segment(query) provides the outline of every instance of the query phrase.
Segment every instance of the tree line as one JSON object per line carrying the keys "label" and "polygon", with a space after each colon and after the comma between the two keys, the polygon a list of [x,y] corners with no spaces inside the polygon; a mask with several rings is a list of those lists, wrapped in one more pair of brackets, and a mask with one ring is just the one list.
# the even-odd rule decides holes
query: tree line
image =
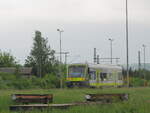
{"label": "tree line", "polygon": [[[131,88],[133,86],[150,86],[150,70],[144,69],[138,69],[134,70],[131,68],[129,68],[129,79]],[[127,73],[126,69],[123,69],[122,73],[123,75],[124,81],[128,82],[127,81],[127,76],[126,78]]]}
{"label": "tree line", "polygon": [[[30,79],[22,78],[21,76],[9,74],[11,75],[9,75],[5,73],[0,73],[0,89],[2,86],[6,87],[10,87],[28,88],[29,86],[33,88],[38,86],[38,88],[58,87],[60,86],[59,79],[60,81],[59,71],[59,66],[61,66],[61,68],[62,74],[64,78],[66,72],[65,71],[66,66],[61,62],[59,62],[56,58],[55,54],[55,50],[51,48],[49,44],[48,43],[48,39],[43,37],[42,38],[42,33],[39,31],[35,31],[35,35],[33,38],[33,43],[29,56],[25,59],[25,63],[24,65],[20,65],[16,58],[13,55],[8,52],[4,52],[0,51],[0,68],[3,67],[18,67],[22,66],[27,67],[32,67],[32,73],[34,76]],[[145,83],[150,85],[150,71],[148,70],[141,69],[137,70],[132,70],[131,67],[129,71],[130,79],[130,86],[143,86],[146,84]],[[124,68],[123,71],[124,80],[126,80],[126,71]]]}
{"label": "tree line", "polygon": [[[49,44],[48,43],[48,39],[43,37],[42,38],[42,33],[39,31],[35,31],[35,35],[33,39],[33,44],[31,49],[30,52],[29,56],[25,59],[25,64],[22,66],[28,67],[32,67],[33,69],[32,71],[34,75],[36,75],[38,77],[42,77],[47,74],[57,74],[58,70],[58,66],[60,62],[56,59],[55,54],[55,50],[51,48]],[[15,57],[8,52],[4,52],[0,51],[0,67],[12,67],[21,66]]]}
{"label": "tree line", "polygon": [[22,76],[18,73],[8,73],[0,72],[0,89],[7,89],[11,88],[19,89],[38,88],[56,88],[60,87],[60,76],[58,75],[59,67],[60,65],[62,69],[61,69],[63,77],[64,79],[65,73],[65,67],[66,67],[63,63],[58,61],[56,58],[55,54],[55,50],[51,48],[49,44],[48,43],[48,39],[43,37],[42,38],[42,33],[39,31],[35,31],[35,35],[33,38],[33,44],[29,54],[25,60],[25,64],[23,65],[19,64],[19,63],[17,60],[11,53],[7,52],[0,51],[0,68],[11,67],[16,67],[16,69],[20,67],[32,67],[32,74],[34,75],[29,77],[31,78],[27,78]]}

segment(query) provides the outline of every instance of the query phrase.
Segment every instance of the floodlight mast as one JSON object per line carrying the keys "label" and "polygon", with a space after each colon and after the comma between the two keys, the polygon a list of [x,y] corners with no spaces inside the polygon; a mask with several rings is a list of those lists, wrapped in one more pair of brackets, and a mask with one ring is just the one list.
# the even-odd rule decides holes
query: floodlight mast
{"label": "floodlight mast", "polygon": [[130,86],[129,75],[129,53],[128,40],[128,0],[126,0],[126,53],[127,57],[126,55],[127,59],[126,57],[127,61],[126,59],[127,71],[127,86],[129,87]]}
{"label": "floodlight mast", "polygon": [[110,42],[110,54],[111,58],[110,56],[111,60],[111,65],[112,63],[112,42],[115,40],[110,38],[108,39]]}
{"label": "floodlight mast", "polygon": [[61,54],[62,54],[61,41],[61,36],[62,32],[65,32],[63,30],[59,29],[56,30],[59,32],[60,36],[60,57],[59,68],[60,80],[60,88],[64,87],[63,86],[62,75],[61,70],[62,72],[61,68],[62,58]]}
{"label": "floodlight mast", "polygon": [[144,60],[144,71],[145,69],[145,51],[146,45],[143,44],[142,47],[143,45],[143,55],[144,57],[143,56]]}
{"label": "floodlight mast", "polygon": [[[145,71],[146,70],[145,59],[145,51],[146,45],[143,44],[142,47],[143,45],[143,52],[144,64],[144,69],[143,67],[144,71]],[[145,73],[145,72],[144,73],[144,87],[145,85],[146,80]]]}

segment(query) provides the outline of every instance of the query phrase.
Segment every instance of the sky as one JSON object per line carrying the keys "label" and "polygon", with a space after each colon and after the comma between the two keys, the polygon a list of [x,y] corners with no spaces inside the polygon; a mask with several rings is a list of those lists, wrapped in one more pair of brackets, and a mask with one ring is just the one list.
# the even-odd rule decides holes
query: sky
{"label": "sky", "polygon": [[[125,25],[125,0],[0,0],[0,49],[3,51],[11,52],[22,65],[25,59],[30,53],[32,47],[34,34],[35,30],[38,30],[42,32],[42,36],[48,39],[51,48],[59,52],[59,34],[57,28],[65,30],[62,34],[62,51],[71,53],[68,56],[68,63],[89,62],[93,62],[93,48],[97,48],[97,54],[99,54],[101,58],[110,57],[110,41],[107,39],[111,38],[114,39],[113,44],[113,57],[117,57],[120,58],[120,63],[125,65],[126,61],[126,48]],[[142,44],[146,44],[146,62],[150,62],[150,31],[149,33],[150,27],[150,5],[149,7],[150,1],[148,0],[128,0],[129,16],[129,63],[137,63],[138,59],[137,57],[139,49],[141,52],[141,62],[143,62],[143,51]],[[58,54],[55,55],[58,57]]]}

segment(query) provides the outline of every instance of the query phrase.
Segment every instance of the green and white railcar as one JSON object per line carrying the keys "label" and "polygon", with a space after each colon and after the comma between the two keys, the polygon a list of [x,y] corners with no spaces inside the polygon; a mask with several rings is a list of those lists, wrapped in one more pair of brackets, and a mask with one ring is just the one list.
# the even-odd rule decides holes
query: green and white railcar
{"label": "green and white railcar", "polygon": [[117,86],[115,87],[122,86],[123,84],[122,67],[117,65],[112,65],[96,64],[69,64],[67,70],[67,75],[66,82],[68,87],[78,86],[85,87],[93,87],[110,86]]}
{"label": "green and white railcar", "polygon": [[94,87],[105,86],[122,86],[123,84],[122,68],[123,67],[115,65],[111,65],[95,64],[90,64],[88,65],[89,71],[89,85]]}

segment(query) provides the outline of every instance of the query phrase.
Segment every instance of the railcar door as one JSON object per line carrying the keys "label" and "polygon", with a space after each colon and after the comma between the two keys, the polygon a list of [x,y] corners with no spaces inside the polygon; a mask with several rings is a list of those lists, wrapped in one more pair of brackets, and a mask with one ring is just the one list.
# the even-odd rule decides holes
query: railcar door
{"label": "railcar door", "polygon": [[97,69],[93,70],[90,70],[89,75],[90,75],[89,82],[90,86],[93,87],[99,87],[99,85],[101,81],[100,80],[100,76],[101,70]]}
{"label": "railcar door", "polygon": [[94,70],[90,70],[89,75],[89,83],[90,87],[95,87],[96,86],[95,82],[96,84],[96,71]]}
{"label": "railcar door", "polygon": [[108,84],[108,73],[104,72],[101,72],[99,76],[100,81],[99,79],[100,86],[107,86]]}

